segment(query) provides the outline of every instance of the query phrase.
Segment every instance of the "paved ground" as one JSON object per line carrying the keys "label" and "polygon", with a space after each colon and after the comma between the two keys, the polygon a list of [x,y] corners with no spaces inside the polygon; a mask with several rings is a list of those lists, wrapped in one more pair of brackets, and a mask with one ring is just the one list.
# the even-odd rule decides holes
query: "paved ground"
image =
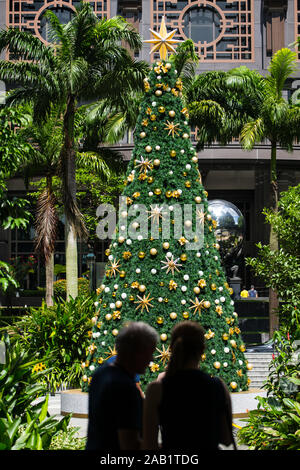
{"label": "paved ground", "polygon": [[[257,400],[255,400],[255,396],[260,395],[265,395],[265,393],[260,390],[256,390],[258,392],[250,394],[246,393],[236,394],[232,394],[232,401],[233,413],[237,414],[257,407]],[[70,422],[70,426],[79,428],[78,432],[78,436],[82,437],[86,437],[87,431],[88,419],[82,418],[71,418]],[[61,408],[61,400],[60,393],[55,394],[57,395],[49,397],[49,405],[48,409],[50,414],[60,416]],[[244,426],[245,422],[240,418],[234,418],[233,423],[237,426]],[[246,446],[237,444],[238,450],[246,450],[249,448]],[[224,446],[222,446],[223,450],[232,450],[231,446],[227,448]],[[234,436],[239,429],[234,426],[234,427]]]}

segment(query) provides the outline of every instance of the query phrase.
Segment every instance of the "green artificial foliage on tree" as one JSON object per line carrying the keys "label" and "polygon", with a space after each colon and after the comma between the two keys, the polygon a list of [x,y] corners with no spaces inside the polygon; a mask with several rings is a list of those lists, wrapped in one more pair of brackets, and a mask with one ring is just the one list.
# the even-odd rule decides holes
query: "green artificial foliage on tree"
{"label": "green artificial foliage on tree", "polygon": [[[169,345],[172,327],[179,321],[198,320],[206,330],[206,351],[202,358],[201,369],[212,375],[221,377],[233,392],[248,390],[247,370],[250,366],[244,356],[245,346],[241,337],[233,302],[231,298],[232,290],[229,286],[222,268],[218,245],[214,233],[216,224],[208,210],[207,193],[202,184],[196,153],[190,139],[187,109],[183,105],[181,97],[182,83],[172,63],[162,60],[153,64],[149,77],[145,82],[145,93],[141,103],[135,131],[135,144],[131,160],[128,166],[122,204],[115,235],[107,252],[108,259],[104,278],[99,290],[99,300],[94,318],[86,360],[83,364],[83,390],[87,392],[93,371],[115,353],[115,339],[121,327],[129,321],[143,321],[156,328],[160,338],[153,359],[141,380],[143,386],[153,380],[166,368],[171,353]],[[149,225],[148,236],[134,235],[134,227],[137,235],[145,219]],[[143,219],[134,212],[137,205],[143,205],[147,211]],[[165,238],[164,224],[170,219],[170,236]],[[183,209],[187,206],[192,208],[192,218],[187,217]],[[203,243],[198,235],[197,227],[202,227]],[[178,224],[183,232],[178,236]]]}

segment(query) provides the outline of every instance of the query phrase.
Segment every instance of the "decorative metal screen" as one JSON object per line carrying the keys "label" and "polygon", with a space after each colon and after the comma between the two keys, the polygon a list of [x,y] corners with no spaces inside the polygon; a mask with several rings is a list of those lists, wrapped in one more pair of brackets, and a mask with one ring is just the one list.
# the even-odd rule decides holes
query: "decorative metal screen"
{"label": "decorative metal screen", "polygon": [[[151,28],[158,31],[162,16],[165,16],[165,21],[168,29],[172,30],[177,28],[176,38],[181,40],[192,39],[200,60],[208,62],[248,62],[254,60],[254,0],[177,0],[151,0]],[[151,58],[156,60],[156,55]]]}
{"label": "decorative metal screen", "polygon": [[[7,0],[7,26],[17,28],[21,30],[29,31],[41,39],[44,43],[48,43],[48,23],[42,18],[46,10],[50,9],[56,13],[61,22],[65,23],[69,21],[76,7],[80,5],[80,1],[56,0],[57,1],[49,0],[42,1],[24,0]],[[110,16],[110,0],[100,0],[95,2],[87,1],[92,5],[95,12],[99,18],[108,17]]]}

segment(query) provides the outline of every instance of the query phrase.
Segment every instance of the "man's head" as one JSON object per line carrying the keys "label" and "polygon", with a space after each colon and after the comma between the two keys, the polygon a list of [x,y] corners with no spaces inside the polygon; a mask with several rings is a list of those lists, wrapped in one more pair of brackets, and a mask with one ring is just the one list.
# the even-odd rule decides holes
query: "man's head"
{"label": "man's head", "polygon": [[251,289],[254,290],[254,285],[251,285]]}
{"label": "man's head", "polygon": [[143,322],[128,322],[119,333],[116,340],[117,359],[119,363],[123,364],[129,371],[135,374],[143,374],[147,366],[152,359],[153,355],[158,339],[158,335],[154,328]]}

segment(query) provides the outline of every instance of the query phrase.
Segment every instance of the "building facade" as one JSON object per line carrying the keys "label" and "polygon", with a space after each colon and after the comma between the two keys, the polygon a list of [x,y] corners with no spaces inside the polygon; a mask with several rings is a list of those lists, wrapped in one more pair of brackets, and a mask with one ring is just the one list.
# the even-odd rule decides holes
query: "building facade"
{"label": "building facade", "polygon": [[[144,39],[149,39],[149,28],[157,30],[164,15],[168,30],[178,29],[175,38],[182,40],[189,38],[193,40],[199,59],[198,73],[214,70],[227,70],[242,65],[266,75],[271,56],[280,48],[287,47],[295,41],[300,32],[300,0],[133,0],[100,0],[94,2],[90,2],[99,18],[121,15],[136,28]],[[209,200],[223,199],[236,205],[244,215],[246,222],[246,231],[243,252],[243,256],[255,256],[255,244],[260,241],[267,242],[268,234],[261,211],[268,204],[269,186],[270,150],[268,143],[259,145],[249,152],[244,152],[236,142],[224,147],[216,144],[199,152],[199,167],[204,185],[209,195]],[[46,0],[42,1],[24,0],[0,0],[0,27],[14,27],[31,32],[47,44],[49,37],[48,23],[43,19],[43,13],[48,9],[53,10],[62,22],[68,22],[79,2],[68,0]],[[33,252],[33,242],[34,230],[30,227],[27,232],[16,231],[0,233],[0,259],[6,259],[22,255],[26,257]],[[300,183],[300,147],[296,146],[294,152],[290,154],[283,150],[278,150],[278,182],[280,191],[286,190],[290,186]],[[55,258],[55,263],[64,264],[63,224],[61,223],[60,237]],[[129,161],[133,147],[132,140],[125,140],[116,146],[123,152],[124,160]],[[37,273],[28,282],[28,288],[43,284],[44,275],[42,265],[38,265]],[[242,260],[239,274],[247,286],[255,280]],[[24,187],[22,179],[14,179],[8,184],[13,194],[22,194]],[[156,57],[149,54],[151,47],[145,43],[138,58],[153,62]],[[300,81],[300,67],[294,78],[288,85],[287,94],[298,88]],[[80,274],[86,269],[85,260],[87,249],[83,244],[80,248]],[[96,261],[100,263],[104,261],[104,245],[99,244],[96,254]]]}

